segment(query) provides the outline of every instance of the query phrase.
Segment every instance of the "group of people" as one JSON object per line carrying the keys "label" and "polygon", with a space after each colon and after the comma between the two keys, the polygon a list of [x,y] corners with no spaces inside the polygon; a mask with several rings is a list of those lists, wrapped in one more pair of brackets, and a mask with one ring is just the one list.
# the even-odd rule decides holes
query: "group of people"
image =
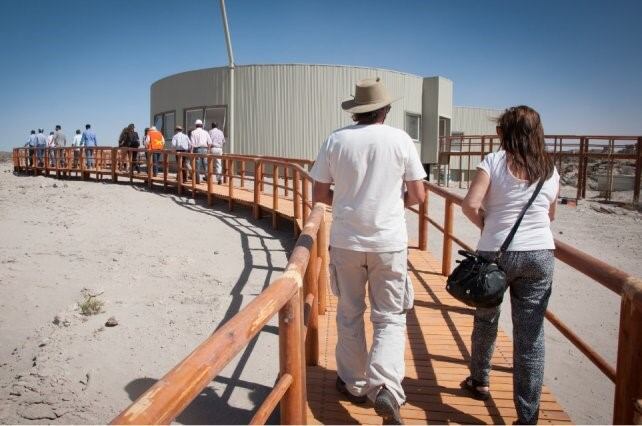
{"label": "group of people", "polygon": [[[63,148],[67,147],[67,139],[62,129],[62,125],[56,125],[55,130],[50,132],[48,136],[45,136],[44,129],[32,130],[31,131],[24,146],[29,148],[29,152],[28,163],[29,167],[33,166],[33,158],[36,157],[37,167],[44,167],[45,163],[45,157],[47,157],[51,167],[58,165],[64,167],[68,159],[54,148]],[[76,130],[70,146],[75,148],[73,158],[74,167],[78,166],[79,152],[81,146],[87,147],[86,152],[87,152],[86,159],[88,168],[93,165],[93,152],[92,148],[97,146],[97,140],[96,135],[92,129],[90,124],[86,124],[85,131],[81,133],[80,129]]]}
{"label": "group of people", "polygon": [[[217,123],[212,123],[209,131],[203,130],[203,121],[199,119],[194,122],[195,128],[186,135],[183,131],[183,127],[179,125],[175,126],[174,133],[171,142],[171,148],[178,153],[193,153],[222,155],[225,138]],[[156,177],[161,167],[161,151],[166,148],[166,142],[162,132],[154,126],[145,129],[143,142],[146,156],[151,155],[152,163],[152,176]],[[130,124],[121,131],[118,144],[122,148],[140,148],[139,136],[135,129],[134,124]],[[119,151],[118,170],[128,170],[127,162],[129,162],[129,167],[137,172],[141,172],[138,160],[138,150]],[[196,161],[197,171],[195,177],[196,183],[200,183],[202,174],[207,175],[207,165],[205,157],[201,157]],[[177,156],[177,165],[186,176],[191,176],[191,164],[187,157],[183,157],[179,166]],[[220,158],[215,158],[215,172],[217,183],[222,184],[222,164]],[[206,180],[205,175],[202,180]]]}
{"label": "group of people", "polygon": [[[171,148],[177,152],[222,155],[224,146],[226,142],[223,131],[219,130],[217,122],[212,123],[209,131],[204,130],[202,120],[198,119],[194,124],[194,129],[185,134],[182,126],[178,125],[174,128],[175,133],[171,141]],[[55,167],[58,163],[63,168],[66,164],[66,158],[55,149],[67,147],[67,140],[60,125],[55,125],[55,131],[50,132],[49,136],[44,136],[44,129],[32,130],[24,146],[29,148],[28,166],[32,166],[34,155],[37,159],[38,167],[43,167],[46,153],[51,167]],[[74,148],[73,166],[78,167],[79,152],[81,147],[85,147],[86,157],[86,164],[88,168],[94,167],[94,153],[92,148],[98,146],[96,136],[90,124],[86,124],[84,133],[77,129],[70,146]],[[146,150],[145,154],[152,157],[152,173],[155,178],[160,168],[161,156],[161,150],[165,149],[166,142],[162,133],[155,127],[144,128],[143,146]],[[117,167],[119,171],[131,170],[140,173],[140,168],[137,150],[123,150],[118,152]],[[141,144],[139,135],[135,128],[134,124],[130,124],[121,131],[118,142],[119,148],[140,148]],[[206,181],[207,169],[206,158],[202,157],[197,160],[196,182],[200,184],[201,178]],[[214,162],[216,180],[218,184],[222,184],[222,163],[221,158],[217,157]],[[187,158],[183,157],[181,168],[187,176],[191,176],[191,165]]]}
{"label": "group of people", "polygon": [[[413,307],[413,288],[407,269],[407,234],[404,209],[425,200],[423,181],[426,175],[412,140],[404,131],[384,124],[393,102],[379,78],[362,80],[355,85],[354,98],[342,103],[342,108],[352,115],[355,124],[334,131],[322,145],[310,174],[314,180],[313,201],[331,205],[333,218],[330,234],[330,261],[329,268],[332,292],[338,297],[336,316],[337,342],[335,353],[337,369],[336,387],[351,403],[364,404],[369,398],[385,424],[402,424],[400,409],[407,399],[402,385],[405,373],[406,312]],[[482,162],[462,206],[463,213],[482,230],[477,252],[493,259],[523,209],[542,180],[543,185],[526,214],[511,243],[499,260],[499,265],[506,273],[512,309],[514,348],[513,390],[518,424],[537,424],[544,369],[544,316],[552,287],[554,256],[554,241],[550,228],[559,191],[559,175],[544,148],[544,133],[539,114],[529,106],[518,106],[506,110],[497,121],[497,133],[501,140],[501,150],[487,155]],[[462,377],[461,388],[472,398],[485,400],[491,397],[490,379],[491,361],[497,334],[500,307],[476,309],[471,342],[470,376]],[[366,344],[364,319],[366,293],[370,301],[373,336],[369,352]]]}

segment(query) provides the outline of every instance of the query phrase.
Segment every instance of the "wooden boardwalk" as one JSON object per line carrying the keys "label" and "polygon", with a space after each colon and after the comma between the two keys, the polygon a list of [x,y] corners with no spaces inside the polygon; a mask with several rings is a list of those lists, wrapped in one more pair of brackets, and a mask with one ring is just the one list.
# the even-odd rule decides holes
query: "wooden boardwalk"
{"label": "wooden boardwalk", "polygon": [[[470,356],[470,340],[473,310],[458,302],[445,292],[445,278],[441,273],[441,265],[430,253],[410,248],[409,269],[415,291],[415,306],[407,316],[406,373],[404,384],[408,401],[402,408],[402,417],[407,424],[443,424],[447,423],[474,424],[486,423],[509,424],[516,420],[512,389],[512,341],[500,330],[497,340],[491,375],[491,399],[485,402],[474,400],[459,388],[459,384],[468,374],[467,363]],[[381,424],[381,418],[375,414],[371,403],[361,406],[351,404],[335,390],[336,370],[334,351],[336,343],[336,299],[328,290],[327,312],[319,317],[319,366],[307,367],[307,422],[314,424]],[[235,203],[252,206],[254,201],[253,182],[248,182],[244,188],[234,185],[232,200],[228,184],[212,186],[212,203],[226,202],[231,209]],[[544,386],[540,411],[540,424],[570,424],[570,419],[548,389]],[[278,216],[292,220],[294,212],[291,190],[286,198],[281,189],[278,200]],[[193,185],[188,181],[181,186],[183,195],[208,196],[207,184]],[[260,193],[259,200],[263,214],[273,214],[274,199],[272,193]],[[176,187],[175,175],[169,176],[166,182],[160,173],[153,181],[154,187],[165,186]],[[370,345],[372,330],[366,311],[366,336]],[[95,174],[98,179],[109,178],[109,169]],[[148,179],[145,173],[132,176],[137,181]],[[121,181],[128,180],[129,175],[117,173]],[[302,223],[297,219],[299,230]]]}
{"label": "wooden boardwalk", "polygon": [[[491,386],[492,398],[485,402],[474,400],[459,388],[459,383],[468,375],[467,362],[470,356],[470,337],[472,329],[472,310],[452,298],[445,290],[445,277],[440,274],[441,264],[428,253],[414,248],[410,250],[409,267],[415,291],[415,307],[409,312],[407,320],[406,367],[406,377],[403,383],[407,396],[407,402],[402,408],[402,417],[407,424],[438,424],[451,423],[478,424],[482,423],[509,424],[516,420],[512,389],[512,341],[501,330],[498,336],[491,375]],[[320,317],[320,354],[319,365],[307,368],[308,423],[321,424],[381,424],[381,418],[376,415],[371,403],[359,406],[350,403],[335,390],[336,368],[334,353],[336,342],[336,298],[329,293],[327,314]],[[543,391],[540,409],[540,424],[559,424],[570,423],[570,419],[546,387]],[[369,346],[372,330],[366,312],[366,331]]]}

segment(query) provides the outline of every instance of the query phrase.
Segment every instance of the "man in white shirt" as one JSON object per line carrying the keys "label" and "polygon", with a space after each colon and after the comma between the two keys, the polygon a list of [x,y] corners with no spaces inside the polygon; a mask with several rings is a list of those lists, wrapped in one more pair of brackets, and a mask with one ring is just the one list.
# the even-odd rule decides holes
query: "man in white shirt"
{"label": "man in white shirt", "polygon": [[[191,134],[191,142],[190,147],[193,153],[206,154],[212,143],[210,136],[203,128],[203,124],[202,120],[198,119],[194,122],[196,127]],[[197,183],[200,183],[200,173],[207,174],[207,165],[205,157],[201,158],[197,158],[196,161],[197,169],[196,173],[197,179]]]}
{"label": "man in white shirt", "polygon": [[56,154],[54,149],[55,147],[54,137],[54,133],[52,130],[49,135],[48,137],[47,135],[47,145],[49,154],[49,158],[50,166],[53,167],[55,166],[55,162]]}
{"label": "man in white shirt", "polygon": [[[173,148],[175,149],[177,153],[185,152],[189,152],[190,146],[190,140],[188,136],[184,134],[181,126],[177,125],[175,128],[175,134],[172,139],[171,143]],[[182,157],[181,165],[180,166],[183,176],[190,176],[191,165],[188,157]],[[178,167],[178,155],[176,159]]]}
{"label": "man in white shirt", "polygon": [[[223,147],[226,141],[223,133],[218,127],[217,123],[213,122],[211,126],[209,133],[212,143],[210,150],[210,153],[218,156],[222,156],[223,152]],[[217,182],[220,185],[222,182],[221,176],[222,168],[222,162],[221,158],[215,158],[215,171]]]}
{"label": "man in white shirt", "polygon": [[[383,418],[384,424],[401,424],[400,407],[405,401],[405,394],[401,385],[405,372],[404,358],[406,313],[413,305],[414,292],[407,271],[407,234],[404,208],[424,201],[425,194],[422,179],[426,176],[413,142],[404,131],[383,124],[393,102],[379,78],[361,80],[356,84],[355,97],[342,103],[342,108],[352,114],[356,124],[337,130],[330,135],[322,146],[310,174],[314,180],[313,201],[332,205],[333,218],[330,236],[330,273],[333,293],[338,297],[337,314],[338,341],[336,348],[337,376],[336,386],[352,403],[364,403],[367,397],[374,401],[375,411]],[[371,320],[374,332],[370,354],[366,349],[364,317],[366,284],[371,305]]]}
{"label": "man in white shirt", "polygon": [[73,138],[72,143],[72,147],[74,147],[74,159],[73,166],[74,168],[78,167],[78,162],[80,150],[80,148],[82,145],[82,137],[80,129],[77,129]]}

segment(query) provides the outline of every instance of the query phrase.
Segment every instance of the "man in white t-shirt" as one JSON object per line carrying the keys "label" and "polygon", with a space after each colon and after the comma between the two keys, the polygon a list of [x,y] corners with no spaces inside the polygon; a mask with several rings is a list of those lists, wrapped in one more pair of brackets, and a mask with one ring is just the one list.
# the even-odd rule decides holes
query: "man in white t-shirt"
{"label": "man in white t-shirt", "polygon": [[[222,156],[223,152],[223,147],[226,141],[225,140],[224,133],[219,129],[217,123],[213,122],[211,125],[211,130],[208,132],[210,136],[212,143],[210,149],[210,153],[218,156]],[[222,183],[222,179],[221,175],[222,171],[222,162],[220,157],[215,159],[214,164],[215,171],[217,182],[219,185]]]}
{"label": "man in white t-shirt", "polygon": [[[404,131],[383,124],[393,102],[379,78],[360,80],[356,85],[355,98],[342,103],[342,108],[352,114],[356,124],[334,131],[321,147],[311,173],[314,180],[313,200],[332,205],[333,217],[330,238],[330,272],[333,293],[338,297],[337,316],[338,343],[336,349],[337,375],[336,387],[353,403],[364,403],[367,397],[374,401],[376,411],[388,424],[401,423],[399,408],[405,401],[405,394],[401,385],[405,372],[404,360],[406,311],[412,307],[414,294],[407,270],[407,234],[404,208],[424,201],[425,194],[422,181],[426,175],[412,140]],[[373,342],[369,354],[366,349],[364,317],[366,284],[371,305],[371,320],[374,330]]]}

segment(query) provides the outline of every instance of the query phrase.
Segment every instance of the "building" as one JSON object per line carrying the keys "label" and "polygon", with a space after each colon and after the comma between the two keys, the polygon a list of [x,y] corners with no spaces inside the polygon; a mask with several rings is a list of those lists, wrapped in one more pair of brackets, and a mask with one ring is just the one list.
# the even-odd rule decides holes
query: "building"
{"label": "building", "polygon": [[[251,154],[314,159],[319,147],[332,130],[352,123],[350,115],[341,110],[340,103],[353,92],[355,82],[366,77],[381,77],[392,96],[402,98],[394,103],[386,123],[405,130],[413,139],[424,164],[435,164],[438,160],[438,137],[451,134],[451,123],[456,123],[460,108],[452,108],[453,82],[443,77],[423,77],[401,72],[377,68],[330,65],[276,64],[272,65],[246,65],[234,67],[234,105],[230,106],[230,69],[226,67],[210,68],[185,72],[169,76],[153,83],[151,87],[150,117],[155,126],[165,134],[166,139],[170,139],[175,125],[180,124],[189,130],[196,119],[203,119],[206,129],[215,121],[233,143],[233,152],[237,154]],[[233,107],[233,135],[228,134],[228,123],[232,111]],[[469,124],[472,116],[463,121]]]}

